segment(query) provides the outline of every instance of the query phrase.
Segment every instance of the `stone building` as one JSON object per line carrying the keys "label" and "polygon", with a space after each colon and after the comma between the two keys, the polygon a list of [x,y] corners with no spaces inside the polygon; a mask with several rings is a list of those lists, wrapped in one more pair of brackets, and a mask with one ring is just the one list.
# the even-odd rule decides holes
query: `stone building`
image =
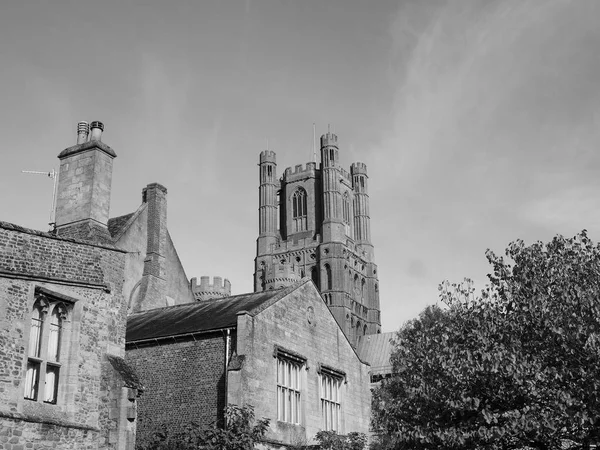
{"label": "stone building", "polygon": [[135,434],[136,402],[142,387],[136,375],[124,362],[127,304],[124,292],[128,254],[114,245],[107,226],[112,164],[116,152],[99,140],[103,125],[95,121],[92,125],[92,138],[87,140],[87,128],[80,126],[78,144],[63,151],[59,156],[61,163],[56,215],[57,233],[46,233],[27,229],[0,221],[0,405],[0,443],[6,449],[42,448],[81,449],[133,449]]}
{"label": "stone building", "polygon": [[259,234],[255,261],[254,288],[256,292],[287,286],[305,276],[311,277],[340,326],[354,346],[361,335],[381,333],[378,277],[370,231],[367,165],[359,162],[351,164],[349,173],[341,167],[337,136],[329,132],[321,137],[320,164],[313,162],[286,169],[281,179],[277,178],[275,152],[263,150],[259,159]]}
{"label": "stone building", "polygon": [[[140,206],[130,214],[109,218],[112,170],[116,152],[102,141],[103,123],[78,123],[77,144],[61,152],[54,231],[47,234],[0,221],[0,360],[6,363],[0,366],[0,444],[11,450],[41,445],[62,449],[130,450],[134,445],[136,427],[143,438],[160,422],[179,427],[190,419],[205,424],[220,420],[226,403],[255,405],[256,416],[272,418],[267,441],[277,447],[312,438],[320,429],[367,432],[370,414],[369,367],[355,346],[359,335],[380,332],[376,269],[369,235],[366,167],[356,162],[348,174],[338,166],[337,137],[329,133],[322,138],[322,168],[309,164],[307,170],[286,171],[281,181],[275,181],[275,153],[261,153],[260,222],[255,293],[231,296],[231,283],[219,277],[188,280],[167,227],[167,188],[155,182],[143,187]],[[283,226],[275,225],[279,213]]]}
{"label": "stone building", "polygon": [[143,441],[164,424],[173,434],[182,431],[191,421],[204,425],[222,421],[225,404],[254,405],[256,416],[272,420],[265,443],[278,447],[311,440],[319,430],[334,430],[340,433],[368,431],[370,414],[369,366],[360,359],[340,328],[310,279],[306,278],[286,288],[223,298],[141,312],[130,315],[127,331],[127,361],[139,374],[147,389],[139,405],[138,438]]}

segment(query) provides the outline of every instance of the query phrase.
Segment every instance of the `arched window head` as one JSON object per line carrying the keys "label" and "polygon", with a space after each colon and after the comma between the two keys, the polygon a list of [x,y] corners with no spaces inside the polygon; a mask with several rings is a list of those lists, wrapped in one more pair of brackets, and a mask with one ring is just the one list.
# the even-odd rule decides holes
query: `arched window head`
{"label": "arched window head", "polygon": [[294,191],[291,198],[292,208],[292,232],[296,232],[303,231],[307,229],[307,193],[303,188],[299,188]]}

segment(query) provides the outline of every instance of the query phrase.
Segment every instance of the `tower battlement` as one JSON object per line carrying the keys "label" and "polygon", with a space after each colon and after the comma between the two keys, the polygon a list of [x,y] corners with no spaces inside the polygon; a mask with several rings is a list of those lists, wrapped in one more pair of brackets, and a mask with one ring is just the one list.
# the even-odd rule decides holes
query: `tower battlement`
{"label": "tower battlement", "polygon": [[366,175],[367,173],[367,168],[366,164],[360,162],[356,162],[351,164],[351,172],[353,175],[356,174],[362,174]]}
{"label": "tower battlement", "polygon": [[199,286],[197,283],[197,278],[193,278],[190,280],[192,291],[196,300],[200,301],[221,298],[227,297],[231,296],[231,284],[228,279],[216,276],[213,278],[212,283],[209,276],[201,276]]}
{"label": "tower battlement", "polygon": [[321,148],[328,146],[332,146],[337,147],[338,145],[338,136],[333,133],[329,132],[327,133],[322,135],[320,139],[321,144]]}
{"label": "tower battlement", "polygon": [[291,176],[295,176],[303,174],[314,175],[317,169],[315,162],[308,162],[305,166],[302,164],[295,165],[293,171],[291,167],[288,167],[285,169],[283,177],[285,179]]}
{"label": "tower battlement", "polygon": [[[320,291],[336,320],[350,341],[354,346],[361,335],[381,332],[380,308],[377,271],[374,259],[374,248],[371,242],[367,166],[361,162],[343,165],[344,152],[338,147],[338,136],[329,131],[320,135],[319,161],[287,167],[280,178],[276,178],[274,157],[270,151],[261,151],[259,169],[259,229],[254,276],[254,288],[256,292],[288,286],[303,277],[309,277]],[[360,309],[354,310],[353,304],[360,304]]]}
{"label": "tower battlement", "polygon": [[271,162],[275,163],[276,161],[276,153],[273,151],[267,150],[260,152],[260,160],[259,158],[260,163],[269,162]]}

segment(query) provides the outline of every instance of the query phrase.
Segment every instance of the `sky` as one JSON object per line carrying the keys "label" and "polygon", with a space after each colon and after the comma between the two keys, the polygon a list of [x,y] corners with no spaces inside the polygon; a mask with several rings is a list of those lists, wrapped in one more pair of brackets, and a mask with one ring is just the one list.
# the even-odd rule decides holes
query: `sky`
{"label": "sky", "polygon": [[106,125],[102,140],[115,150],[111,217],[133,212],[140,205],[142,187],[157,181],[168,188],[168,227],[188,277],[221,276],[231,280],[233,294],[251,292],[258,223],[258,154],[268,146],[277,153],[278,171],[312,160],[313,122],[319,136],[330,126],[339,137],[341,162],[348,171],[351,162],[366,162],[369,175],[371,230],[379,276],[383,331],[394,331],[438,299],[438,283],[470,277],[482,288],[490,269],[484,256],[487,247],[501,254],[509,242],[520,238],[530,243],[587,229],[592,240],[600,241],[600,51],[600,3],[595,0],[412,0],[245,0],[162,1],[154,0],[54,1],[6,0],[0,6],[0,193],[0,220],[47,231],[52,195],[52,180],[43,175],[22,174],[21,170],[58,170],[58,152],[76,143],[76,122],[100,120]]}

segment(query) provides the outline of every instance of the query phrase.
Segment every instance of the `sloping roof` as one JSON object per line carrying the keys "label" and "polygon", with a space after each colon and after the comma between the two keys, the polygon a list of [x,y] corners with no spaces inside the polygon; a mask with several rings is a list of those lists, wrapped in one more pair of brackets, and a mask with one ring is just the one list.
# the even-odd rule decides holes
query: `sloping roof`
{"label": "sloping roof", "polygon": [[393,346],[390,341],[395,336],[396,332],[389,332],[385,333],[361,336],[357,348],[357,352],[361,359],[367,361],[371,366],[371,375],[391,373],[392,369],[392,366],[390,362],[390,356],[393,349]]}
{"label": "sloping roof", "polygon": [[128,223],[130,218],[135,214],[133,213],[128,214],[113,218],[109,218],[107,226],[110,234],[113,238],[120,233],[123,228]]}
{"label": "sloping roof", "polygon": [[126,337],[127,343],[222,329],[237,325],[237,313],[245,311],[253,316],[287,295],[307,281],[305,280],[283,289],[244,294],[223,298],[161,308],[132,314],[128,317]]}

